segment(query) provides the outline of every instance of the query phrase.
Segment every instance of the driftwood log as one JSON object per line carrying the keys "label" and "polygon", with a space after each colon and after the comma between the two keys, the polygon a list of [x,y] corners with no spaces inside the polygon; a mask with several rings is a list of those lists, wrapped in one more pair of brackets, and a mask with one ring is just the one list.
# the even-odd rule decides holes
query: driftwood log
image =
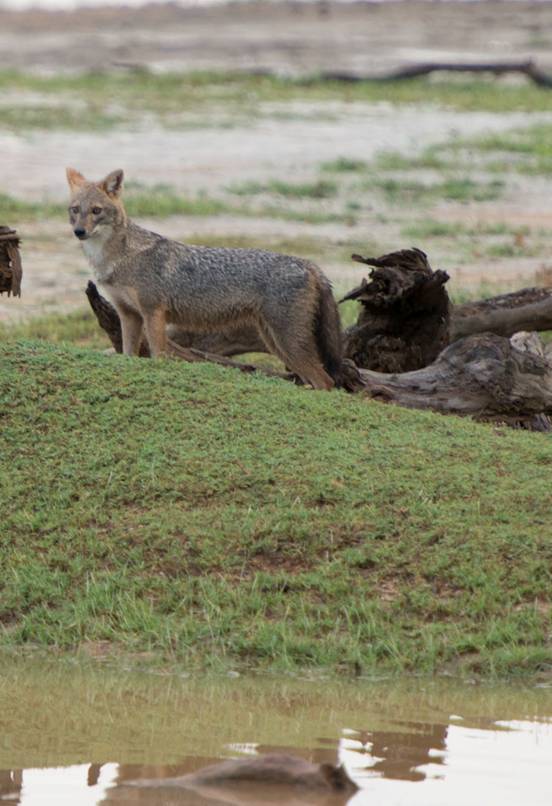
{"label": "driftwood log", "polygon": [[13,230],[6,226],[0,226],[0,294],[7,292],[8,296],[21,296],[22,267],[19,249],[20,245],[20,241],[15,230]]}
{"label": "driftwood log", "polygon": [[346,355],[360,367],[381,372],[406,372],[426,366],[448,345],[465,336],[488,332],[509,337],[521,331],[541,331],[552,330],[552,288],[527,288],[514,292],[460,305],[450,304],[445,285],[448,279],[446,272],[431,270],[425,254],[416,249],[398,251],[378,258],[362,258],[353,254],[353,259],[375,267],[370,276],[341,300],[358,299],[362,307],[356,324],[346,331]]}

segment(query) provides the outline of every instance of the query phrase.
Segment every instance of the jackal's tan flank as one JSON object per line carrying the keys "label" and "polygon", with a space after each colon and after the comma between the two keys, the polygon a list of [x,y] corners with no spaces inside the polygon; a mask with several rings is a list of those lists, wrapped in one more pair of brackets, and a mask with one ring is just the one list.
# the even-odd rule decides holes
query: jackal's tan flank
{"label": "jackal's tan flank", "polygon": [[167,346],[166,324],[177,324],[192,332],[213,332],[244,324],[255,324],[268,348],[305,382],[318,389],[328,389],[340,382],[342,359],[341,332],[338,313],[329,282],[317,266],[306,260],[255,249],[230,249],[188,245],[170,240],[140,227],[128,219],[121,198],[124,172],[116,170],[99,182],[88,182],[79,172],[69,168],[67,174],[71,195],[69,214],[74,233],[83,243],[83,249],[94,269],[97,279],[108,291],[121,319],[124,354],[138,354],[143,329],[153,357],[165,354]]}

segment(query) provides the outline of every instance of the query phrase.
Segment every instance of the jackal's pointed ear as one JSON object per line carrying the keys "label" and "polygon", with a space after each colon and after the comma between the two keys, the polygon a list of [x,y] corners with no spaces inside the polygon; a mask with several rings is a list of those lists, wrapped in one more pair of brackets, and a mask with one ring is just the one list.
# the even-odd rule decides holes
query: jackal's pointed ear
{"label": "jackal's pointed ear", "polygon": [[86,181],[83,175],[79,172],[72,168],[68,167],[66,170],[67,180],[70,188],[73,192],[83,185],[84,185]]}
{"label": "jackal's pointed ear", "polygon": [[124,171],[119,169],[112,172],[100,183],[100,186],[105,193],[109,196],[115,198],[119,197],[121,194],[123,185]]}

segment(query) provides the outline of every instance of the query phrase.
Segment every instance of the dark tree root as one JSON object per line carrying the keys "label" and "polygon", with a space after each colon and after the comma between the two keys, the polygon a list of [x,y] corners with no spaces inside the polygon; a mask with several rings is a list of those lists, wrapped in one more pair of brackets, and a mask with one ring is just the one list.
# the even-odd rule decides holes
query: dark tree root
{"label": "dark tree root", "polygon": [[20,253],[20,240],[15,231],[6,226],[0,226],[0,294],[7,292],[8,296],[21,296],[22,267]]}

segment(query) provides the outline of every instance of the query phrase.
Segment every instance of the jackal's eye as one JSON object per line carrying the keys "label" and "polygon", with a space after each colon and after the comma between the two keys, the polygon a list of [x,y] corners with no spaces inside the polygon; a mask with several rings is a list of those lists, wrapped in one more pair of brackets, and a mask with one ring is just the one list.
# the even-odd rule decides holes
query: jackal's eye
{"label": "jackal's eye", "polygon": [[71,207],[70,208],[70,212],[75,215],[79,213],[80,208],[77,206],[73,206]]}
{"label": "jackal's eye", "polygon": [[92,208],[92,212],[94,215],[98,215],[102,212],[102,208],[96,206]]}

